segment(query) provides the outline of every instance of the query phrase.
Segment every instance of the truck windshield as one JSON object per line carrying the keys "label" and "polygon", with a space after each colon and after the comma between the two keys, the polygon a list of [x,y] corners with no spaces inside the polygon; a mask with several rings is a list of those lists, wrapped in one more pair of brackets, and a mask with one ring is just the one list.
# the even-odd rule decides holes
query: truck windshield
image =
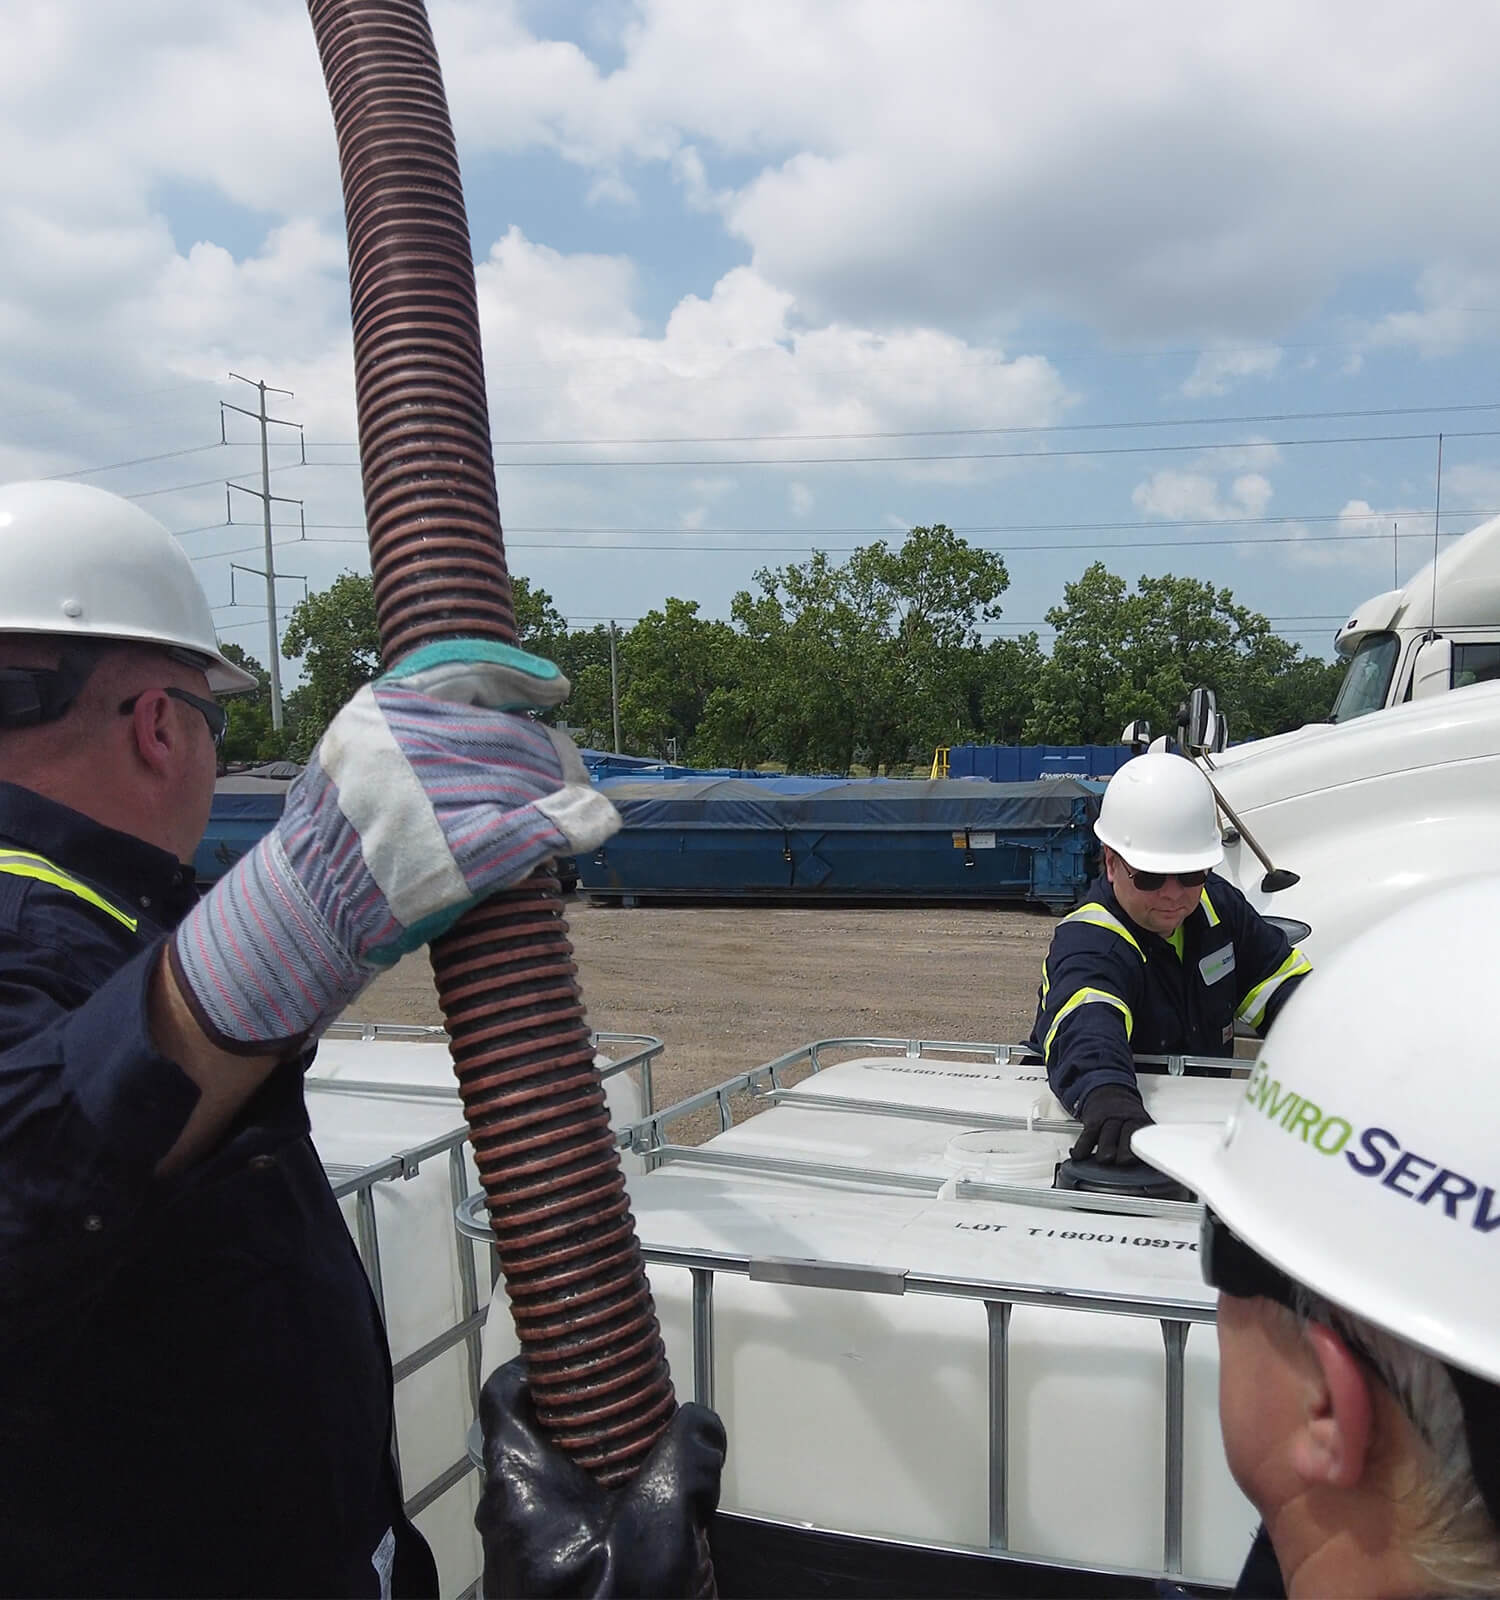
{"label": "truck windshield", "polygon": [[1347,721],[1379,709],[1385,705],[1400,648],[1399,637],[1392,632],[1370,634],[1359,643],[1352,657],[1330,715],[1332,722]]}

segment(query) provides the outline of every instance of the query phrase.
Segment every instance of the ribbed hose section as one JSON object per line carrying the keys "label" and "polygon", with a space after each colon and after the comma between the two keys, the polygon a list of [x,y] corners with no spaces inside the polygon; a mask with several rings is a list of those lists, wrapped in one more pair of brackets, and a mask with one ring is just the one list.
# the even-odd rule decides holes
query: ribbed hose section
{"label": "ribbed hose section", "polygon": [[537,876],[473,912],[445,942],[437,986],[453,1044],[467,1119],[539,1417],[561,1446],[605,1484],[623,1480],[639,1462],[676,1408],[588,1031],[573,958],[562,929],[556,878]]}
{"label": "ribbed hose section", "polygon": [[[308,0],[338,134],[347,218],[360,445],[378,621],[387,665],[425,643],[459,636],[514,642],[515,629],[495,488],[471,251],[453,137],[430,28],[421,0]],[[672,1414],[675,1402],[589,1035],[555,875],[545,871],[469,913],[433,948],[433,961],[467,1117],[540,1419],[566,1451],[608,1485],[633,1473]]]}
{"label": "ribbed hose section", "polygon": [[339,140],[348,238],[358,423],[378,625],[387,664],[436,638],[479,637],[515,642],[515,625],[501,535],[479,336],[476,290],[461,182],[442,81],[425,10],[413,0],[309,0]]}

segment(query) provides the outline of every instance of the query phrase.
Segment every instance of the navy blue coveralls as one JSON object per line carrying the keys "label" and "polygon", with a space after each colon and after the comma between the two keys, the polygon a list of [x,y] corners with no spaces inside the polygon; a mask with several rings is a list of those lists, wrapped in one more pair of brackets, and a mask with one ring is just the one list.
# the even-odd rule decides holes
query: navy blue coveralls
{"label": "navy blue coveralls", "polygon": [[1147,931],[1127,917],[1104,875],[1094,881],[1083,903],[1057,925],[1043,969],[1031,1047],[1044,1057],[1053,1093],[1074,1116],[1090,1092],[1109,1084],[1136,1087],[1132,1055],[1188,1054],[1230,1057],[1236,1020],[1262,1033],[1312,966],[1281,929],[1261,917],[1231,883],[1210,872],[1198,905],[1170,940]]}
{"label": "navy blue coveralls", "polygon": [[195,901],[191,870],[163,851],[10,784],[0,784],[0,1591],[6,1594],[343,1595],[437,1592],[431,1553],[404,1515],[391,1456],[392,1381],[387,1344],[368,1282],[309,1137],[301,1059],[276,1068],[207,1158],[161,1181],[152,1171],[178,1138],[199,1096],[195,1084],[154,1049],[147,1023],[146,986],[163,938]]}

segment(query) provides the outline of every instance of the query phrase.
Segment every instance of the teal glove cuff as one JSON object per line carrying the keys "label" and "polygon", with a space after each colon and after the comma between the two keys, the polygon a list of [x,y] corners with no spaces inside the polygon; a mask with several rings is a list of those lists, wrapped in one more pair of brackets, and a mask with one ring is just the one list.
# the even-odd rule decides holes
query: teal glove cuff
{"label": "teal glove cuff", "polygon": [[562,703],[570,691],[569,681],[551,661],[518,648],[491,640],[460,638],[435,642],[413,651],[377,680],[379,684],[418,690],[441,700],[507,711],[548,710]]}

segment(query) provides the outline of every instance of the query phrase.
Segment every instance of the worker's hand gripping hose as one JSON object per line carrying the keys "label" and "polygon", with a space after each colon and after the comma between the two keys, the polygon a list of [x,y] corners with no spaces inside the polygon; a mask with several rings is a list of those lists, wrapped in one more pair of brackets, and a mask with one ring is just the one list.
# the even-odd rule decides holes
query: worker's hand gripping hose
{"label": "worker's hand gripping hose", "polygon": [[204,1031],[223,1048],[247,1052],[280,1048],[320,1032],[382,969],[441,934],[487,894],[523,879],[540,863],[560,853],[594,848],[619,827],[618,814],[589,778],[569,740],[523,714],[561,700],[568,685],[552,664],[505,645],[482,641],[428,645],[356,695],[334,719],[290,792],[280,822],[181,924],[170,947],[174,972]]}
{"label": "worker's hand gripping hose", "polygon": [[726,1445],[723,1426],[712,1410],[690,1403],[679,1408],[637,1474],[617,1489],[605,1489],[553,1447],[539,1428],[526,1384],[524,1359],[517,1358],[494,1372],[484,1386],[481,1402],[487,1480],[475,1521],[484,1543],[484,1593],[490,1597],[630,1596],[675,1597],[697,1594],[701,1544],[716,1506]]}

